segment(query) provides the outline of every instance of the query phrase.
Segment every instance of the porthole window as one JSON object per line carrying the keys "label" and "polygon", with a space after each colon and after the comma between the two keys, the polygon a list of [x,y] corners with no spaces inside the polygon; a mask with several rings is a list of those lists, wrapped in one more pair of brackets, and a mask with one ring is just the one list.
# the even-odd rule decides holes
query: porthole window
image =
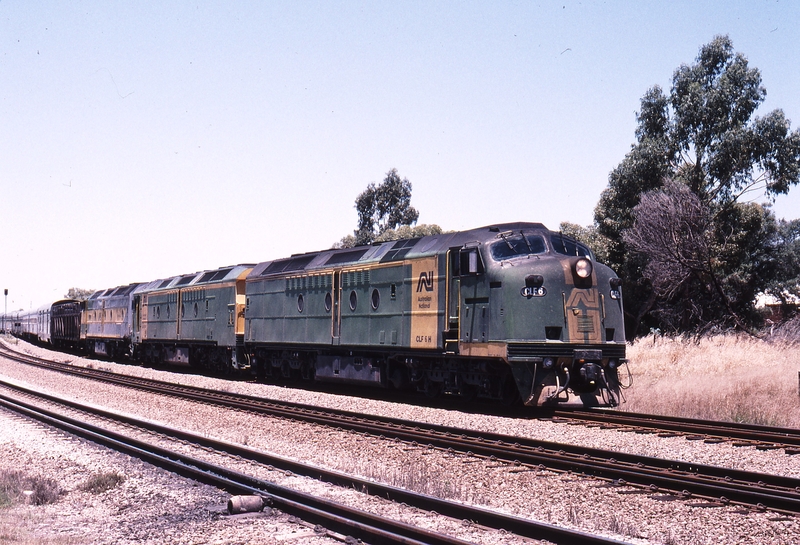
{"label": "porthole window", "polygon": [[332,308],[332,296],[330,292],[327,292],[325,296],[325,306],[326,312],[330,312]]}
{"label": "porthole window", "polygon": [[357,306],[357,295],[355,291],[351,291],[349,298],[349,303],[351,311],[355,311]]}
{"label": "porthole window", "polygon": [[302,313],[304,309],[304,298],[303,294],[299,294],[297,298],[297,306],[298,312]]}
{"label": "porthole window", "polygon": [[380,302],[380,293],[377,289],[373,289],[371,296],[371,305],[373,310],[377,310],[379,308]]}

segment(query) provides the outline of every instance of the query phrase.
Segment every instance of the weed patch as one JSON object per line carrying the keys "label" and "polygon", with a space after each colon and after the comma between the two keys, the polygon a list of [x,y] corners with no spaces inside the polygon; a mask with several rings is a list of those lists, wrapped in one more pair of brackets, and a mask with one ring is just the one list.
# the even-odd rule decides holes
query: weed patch
{"label": "weed patch", "polygon": [[39,476],[30,476],[18,471],[0,471],[0,506],[8,506],[13,504],[26,502],[35,505],[42,505],[56,502],[63,492],[58,483],[51,479]]}
{"label": "weed patch", "polygon": [[114,488],[125,480],[125,477],[115,472],[104,472],[106,473],[95,474],[90,477],[80,485],[79,489],[88,492],[95,494],[99,494]]}

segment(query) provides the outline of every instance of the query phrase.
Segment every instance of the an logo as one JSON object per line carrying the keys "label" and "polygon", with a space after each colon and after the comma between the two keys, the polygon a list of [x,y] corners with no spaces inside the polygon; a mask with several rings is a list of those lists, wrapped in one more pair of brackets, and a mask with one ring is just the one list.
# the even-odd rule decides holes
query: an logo
{"label": "an logo", "polygon": [[434,291],[434,281],[433,270],[428,272],[421,272],[419,276],[418,284],[416,292],[422,292],[424,287],[424,291]]}

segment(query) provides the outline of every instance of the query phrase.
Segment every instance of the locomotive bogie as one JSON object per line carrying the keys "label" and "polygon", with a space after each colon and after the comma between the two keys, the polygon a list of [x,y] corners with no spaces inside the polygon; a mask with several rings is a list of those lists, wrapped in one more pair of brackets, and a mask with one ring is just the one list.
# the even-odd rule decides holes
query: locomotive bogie
{"label": "locomotive bogie", "polygon": [[331,355],[327,355],[318,357],[315,366],[315,379],[321,381],[334,381],[352,384],[385,386],[385,377],[384,366],[372,358],[362,357]]}

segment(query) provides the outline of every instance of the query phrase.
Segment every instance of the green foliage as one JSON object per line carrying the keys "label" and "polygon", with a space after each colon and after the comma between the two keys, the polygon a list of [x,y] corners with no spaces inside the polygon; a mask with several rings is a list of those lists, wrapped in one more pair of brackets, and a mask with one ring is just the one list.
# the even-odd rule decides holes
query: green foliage
{"label": "green foliage", "polygon": [[560,225],[560,231],[565,235],[585,244],[594,252],[595,256],[600,263],[608,263],[609,243],[609,239],[600,234],[596,226],[590,226],[586,227],[563,221]]}
{"label": "green foliage", "polygon": [[783,305],[788,305],[800,301],[800,218],[789,221],[782,219],[776,222],[774,231],[768,245],[772,250],[771,260],[775,269],[774,277],[768,282],[764,289],[764,293],[775,298]]}
{"label": "green foliage", "polygon": [[441,234],[444,233],[440,226],[433,224],[421,224],[415,226],[403,225],[395,229],[388,229],[375,238],[375,242],[382,242],[406,239],[416,238]]}
{"label": "green foliage", "polygon": [[91,289],[84,289],[80,288],[72,287],[65,296],[66,299],[82,300],[86,300],[97,290]]}
{"label": "green foliage", "polygon": [[[609,176],[609,183],[594,212],[598,233],[608,239],[608,262],[626,282],[626,330],[632,337],[643,327],[699,328],[726,322],[732,317],[740,328],[754,321],[754,295],[771,287],[769,282],[779,281],[781,274],[775,264],[775,219],[766,207],[739,204],[742,196],[757,189],[770,198],[786,192],[800,181],[800,131],[790,132],[790,124],[780,109],[760,118],[753,115],[766,96],[759,70],[749,67],[746,57],[735,52],[728,36],[719,36],[701,48],[695,63],[676,69],[669,97],[656,85],[643,96],[637,117],[636,144]],[[646,215],[651,228],[658,228],[659,219],[654,209],[637,208],[643,195],[661,191],[669,179],[688,186],[711,223],[702,229],[708,260],[701,273],[678,267],[671,279],[680,279],[685,305],[694,305],[694,310],[683,309],[680,320],[676,308],[667,308],[679,298],[675,285],[665,292],[663,279],[654,275],[665,274],[664,261],[656,268],[651,263],[655,249],[647,244],[649,251],[633,251],[628,244],[637,236],[625,237],[625,233],[645,226],[635,226],[637,212]],[[680,222],[680,211],[671,218]],[[663,248],[660,254],[665,255],[670,248]]]}
{"label": "green foliage", "polygon": [[[394,229],[388,229],[381,234],[377,236],[373,242],[384,242],[397,240],[417,238],[425,236],[430,236],[444,233],[441,227],[435,224],[419,224],[421,225],[409,226],[404,225]],[[332,246],[334,249],[351,248],[356,246],[356,238],[352,235],[348,235]]]}
{"label": "green foliage", "polygon": [[777,272],[770,242],[775,229],[774,218],[768,209],[756,204],[735,204],[722,210],[714,217],[710,208],[684,183],[670,180],[660,189],[645,193],[634,210],[634,225],[623,232],[623,238],[632,250],[648,257],[643,272],[658,298],[658,304],[651,312],[658,317],[662,329],[673,331],[701,331],[711,326],[735,326],[746,331],[759,320],[752,304],[764,280],[774,278]]}
{"label": "green foliage", "polygon": [[358,227],[355,233],[356,245],[369,244],[386,231],[402,225],[411,225],[417,222],[419,213],[410,205],[412,186],[408,179],[401,179],[396,169],[391,169],[381,184],[370,183],[365,191],[358,196],[355,203],[358,214]]}
{"label": "green foliage", "polygon": [[337,249],[352,248],[356,246],[356,237],[351,234],[345,236],[339,241],[332,245],[332,249]]}

